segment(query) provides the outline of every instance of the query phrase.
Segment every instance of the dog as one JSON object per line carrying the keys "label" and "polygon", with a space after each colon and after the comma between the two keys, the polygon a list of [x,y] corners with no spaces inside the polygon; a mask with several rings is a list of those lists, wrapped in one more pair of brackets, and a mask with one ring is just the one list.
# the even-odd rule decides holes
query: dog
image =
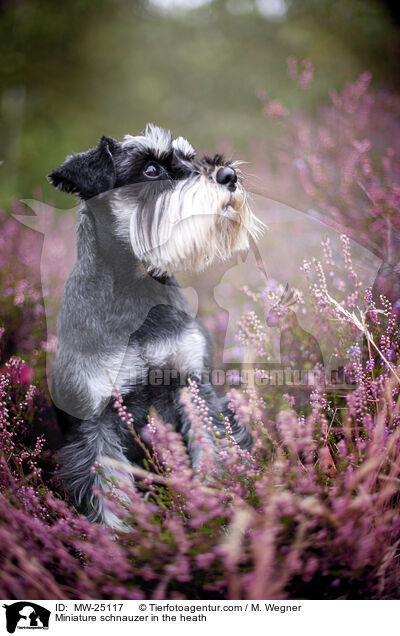
{"label": "dog", "polygon": [[[113,391],[117,390],[133,417],[135,430],[140,437],[148,422],[149,409],[153,407],[165,421],[183,435],[194,469],[199,464],[199,450],[193,442],[191,423],[180,401],[181,387],[194,378],[216,428],[223,433],[224,427],[221,415],[228,416],[237,442],[244,449],[251,447],[251,433],[236,422],[226,399],[217,395],[209,380],[213,356],[212,337],[191,309],[173,274],[183,271],[200,272],[216,259],[228,259],[234,251],[249,249],[249,237],[258,238],[263,225],[251,211],[238,167],[221,156],[196,158],[195,150],[183,137],[173,138],[171,132],[149,123],[141,136],[126,135],[122,142],[103,136],[95,148],[67,157],[62,165],[48,175],[49,182],[59,190],[77,195],[82,202],[77,230],[77,261],[66,282],[57,324],[58,343],[52,386],[52,398],[66,442],[58,453],[59,471],[67,494],[78,510],[90,520],[116,528],[122,527],[118,516],[107,507],[98,492],[107,490],[106,481],[91,468],[96,461],[104,462],[105,476],[118,483],[119,471],[107,465],[107,459],[137,465],[144,459],[144,451],[113,407]],[[149,378],[154,370],[170,372],[166,381],[150,382]]]}

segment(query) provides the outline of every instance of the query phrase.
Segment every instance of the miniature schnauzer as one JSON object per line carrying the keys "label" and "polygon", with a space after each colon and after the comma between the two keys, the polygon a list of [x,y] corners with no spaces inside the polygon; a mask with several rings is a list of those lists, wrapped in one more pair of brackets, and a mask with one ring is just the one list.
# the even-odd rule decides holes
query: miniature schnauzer
{"label": "miniature schnauzer", "polygon": [[[168,130],[148,124],[142,136],[127,135],[122,142],[103,136],[96,148],[71,156],[47,177],[57,189],[76,195],[83,201],[77,231],[77,261],[66,283],[57,325],[58,343],[52,388],[52,397],[66,441],[59,454],[60,473],[67,493],[77,508],[91,520],[121,528],[120,520],[94,491],[107,491],[106,481],[91,468],[96,461],[104,462],[104,474],[115,484],[120,474],[107,459],[140,464],[145,452],[113,407],[113,391],[117,389],[134,420],[135,431],[144,438],[150,406],[182,435],[195,468],[199,461],[199,452],[194,443],[190,420],[181,404],[182,374],[186,381],[195,378],[217,430],[224,431],[222,416],[228,416],[238,444],[245,449],[252,445],[248,430],[238,425],[225,399],[218,396],[208,380],[212,362],[212,338],[200,321],[196,318],[173,274],[182,271],[200,271],[216,259],[227,259],[237,250],[249,249],[249,236],[257,238],[263,225],[250,210],[236,165],[218,156],[196,160],[194,148],[182,136],[174,139]],[[148,381],[154,369],[162,372],[157,381]]]}

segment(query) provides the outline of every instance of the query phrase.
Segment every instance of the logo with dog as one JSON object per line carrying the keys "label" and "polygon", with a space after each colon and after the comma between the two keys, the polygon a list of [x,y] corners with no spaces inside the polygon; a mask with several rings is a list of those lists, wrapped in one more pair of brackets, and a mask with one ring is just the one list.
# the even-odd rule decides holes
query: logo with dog
{"label": "logo with dog", "polygon": [[28,601],[20,601],[8,605],[4,604],[6,616],[6,628],[8,633],[13,634],[15,633],[16,629],[48,629],[51,612],[47,609],[35,603]]}

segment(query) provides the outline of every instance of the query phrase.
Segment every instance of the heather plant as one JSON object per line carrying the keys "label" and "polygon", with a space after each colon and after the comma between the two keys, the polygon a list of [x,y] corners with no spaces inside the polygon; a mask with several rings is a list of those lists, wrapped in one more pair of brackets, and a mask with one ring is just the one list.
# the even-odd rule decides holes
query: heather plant
{"label": "heather plant", "polygon": [[[0,343],[2,358],[6,359],[11,355],[18,353],[28,357],[33,366],[41,351],[40,343],[45,331],[39,272],[40,250],[40,236],[34,233],[27,234],[19,223],[12,218],[4,211],[0,211],[0,221],[1,227],[0,244],[0,327],[4,330]],[[43,366],[43,359],[40,366],[40,360],[38,367]]]}
{"label": "heather plant", "polygon": [[[398,412],[398,385],[389,368],[372,379],[355,358],[354,365],[360,384],[347,400],[346,415],[339,418],[322,387],[316,387],[311,399],[312,411],[308,417],[298,417],[293,410],[281,412],[273,422],[265,419],[265,403],[253,387],[242,393],[235,389],[231,393],[231,403],[242,425],[251,427],[255,439],[251,456],[235,447],[227,424],[225,439],[216,439],[217,456],[211,458],[205,436],[214,435],[205,406],[200,402],[194,382],[182,398],[194,421],[197,443],[204,460],[195,472],[190,466],[182,439],[156,416],[151,417],[145,439],[154,451],[148,455],[148,470],[121,468],[136,479],[134,488],[130,477],[122,487],[128,495],[123,504],[111,499],[109,503],[123,516],[126,530],[116,538],[105,529],[89,524],[40,482],[37,460],[42,441],[15,436],[32,416],[34,387],[22,385],[22,362],[10,361],[2,378],[2,516],[2,592],[3,597],[60,598],[67,596],[123,598],[168,597],[290,598],[322,594],[325,598],[350,597],[391,597],[397,593],[396,562],[399,516],[396,499],[399,467]],[[124,415],[121,402],[116,399],[116,409],[133,424],[132,416]],[[19,408],[9,404],[12,389]],[[20,470],[25,461],[28,471]]]}
{"label": "heather plant", "polygon": [[[182,405],[194,425],[190,444],[195,447],[198,460],[193,469],[183,439],[153,411],[140,435],[135,430],[135,413],[129,413],[121,396],[115,393],[113,407],[145,453],[143,467],[119,464],[120,483],[112,483],[105,458],[92,467],[99,480],[107,481],[111,490],[104,504],[122,519],[120,532],[87,522],[66,499],[54,475],[48,447],[53,448],[51,417],[37,370],[46,346],[35,256],[24,264],[28,238],[4,214],[0,221],[8,240],[2,240],[1,300],[0,437],[0,596],[7,599],[84,598],[125,599],[156,598],[286,598],[397,598],[400,592],[400,513],[398,491],[400,480],[400,456],[399,329],[396,308],[388,297],[363,288],[356,274],[347,235],[341,236],[343,268],[338,274],[328,238],[321,244],[321,257],[306,260],[301,269],[307,283],[307,307],[330,341],[334,341],[333,356],[344,361],[347,385],[338,387],[319,370],[302,409],[288,387],[280,389],[280,399],[271,398],[271,392],[248,367],[239,371],[249,381],[227,393],[238,424],[249,429],[254,440],[251,453],[237,447],[228,421],[224,420],[224,433],[218,435],[194,379],[182,392]],[[366,75],[354,86],[333,97],[333,107],[325,111],[315,129],[296,113],[293,125],[302,143],[290,151],[301,158],[302,178],[325,213],[334,205],[333,218],[343,224],[350,222],[367,244],[373,232],[378,248],[387,237],[387,227],[395,227],[396,187],[383,161],[382,172],[374,173],[383,137],[370,135],[371,147],[354,145],[371,109],[381,102],[366,99]],[[269,351],[268,331],[264,328],[266,313],[282,296],[284,288],[271,279],[257,290],[248,285],[245,291],[255,308],[241,317],[237,325],[237,341],[264,360]],[[290,75],[305,91],[312,78],[312,65],[290,63]],[[358,202],[365,189],[374,200],[366,199],[369,212],[363,217]],[[347,166],[343,192],[335,181],[341,164]],[[296,289],[293,294],[299,308],[304,308],[305,295]],[[275,117],[290,117],[275,108]],[[337,124],[337,135],[332,134],[333,121]],[[398,164],[393,153],[391,169]],[[374,147],[374,159],[367,163]]]}
{"label": "heather plant", "polygon": [[[265,415],[265,401],[253,387],[230,393],[231,404],[241,425],[249,427],[255,440],[251,454],[242,451],[234,443],[227,423],[225,436],[217,438],[194,380],[181,398],[192,419],[201,459],[197,470],[192,469],[181,437],[153,413],[143,434],[148,458],[144,468],[119,466],[126,477],[118,487],[126,496],[110,495],[107,505],[124,519],[124,530],[117,534],[87,522],[42,482],[36,465],[42,441],[27,443],[14,437],[22,416],[33,408],[34,388],[27,387],[18,410],[8,405],[7,392],[13,387],[22,392],[20,364],[12,360],[2,381],[1,557],[2,561],[1,594],[7,598],[149,598],[392,598],[398,594],[398,548],[400,521],[397,497],[400,463],[398,383],[389,367],[376,364],[374,377],[363,367],[360,357],[352,362],[360,383],[348,396],[345,409],[334,408],[325,385],[316,386],[310,400],[311,414],[299,417],[293,409],[281,411],[272,422]],[[114,406],[128,425],[135,423],[118,394]],[[215,452],[210,456],[209,435],[215,438]],[[28,462],[28,473],[19,470],[23,461]],[[93,469],[102,473],[101,463]]]}
{"label": "heather plant", "polygon": [[[330,91],[331,104],[320,109],[313,119],[299,111],[291,112],[279,102],[271,109],[271,101],[263,91],[258,94],[264,104],[263,115],[284,124],[285,132],[273,154],[279,156],[280,166],[285,165],[291,177],[302,189],[308,205],[314,208],[313,213],[330,225],[354,238],[382,258],[387,265],[380,284],[382,293],[389,294],[394,302],[398,299],[397,253],[399,244],[400,165],[399,156],[399,136],[394,133],[399,128],[400,108],[399,96],[383,91],[368,91],[372,76],[366,71],[353,82],[349,82],[341,92]],[[313,65],[308,59],[299,64],[294,58],[288,58],[288,76],[296,82],[305,90],[313,78]]]}
{"label": "heather plant", "polygon": [[[367,93],[371,78],[370,73],[363,73],[354,83],[348,83],[341,93],[330,91],[331,105],[320,110],[317,122],[309,120],[300,112],[295,112],[290,118],[288,112],[287,131],[292,141],[290,162],[297,170],[304,189],[314,202],[322,204],[325,211],[347,228],[350,220],[357,225],[351,229],[362,230],[367,242],[372,238],[366,232],[371,229],[373,235],[382,231],[378,238],[385,239],[387,229],[386,216],[388,212],[394,218],[393,209],[398,205],[396,179],[398,167],[398,139],[390,133],[395,130],[398,117],[398,98],[381,92],[377,94]],[[297,157],[291,153],[296,146]]]}

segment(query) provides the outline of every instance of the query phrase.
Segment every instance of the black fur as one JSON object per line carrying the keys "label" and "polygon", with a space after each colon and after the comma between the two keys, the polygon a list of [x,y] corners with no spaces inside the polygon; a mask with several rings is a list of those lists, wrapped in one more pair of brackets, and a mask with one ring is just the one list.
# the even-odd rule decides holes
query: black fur
{"label": "black fur", "polygon": [[[65,434],[65,445],[59,454],[60,472],[66,491],[76,506],[93,521],[105,521],[102,504],[92,493],[93,487],[101,483],[91,469],[99,454],[140,464],[144,457],[144,452],[113,407],[113,398],[108,394],[100,411],[94,410],[91,400],[91,379],[95,382],[103,367],[107,368],[107,358],[122,350],[125,354],[120,367],[126,370],[134,358],[136,366],[151,348],[162,351],[164,343],[178,343],[181,336],[194,334],[201,340],[201,367],[196,377],[201,395],[207,403],[210,415],[222,435],[224,430],[221,414],[228,416],[239,444],[246,449],[251,447],[251,436],[247,430],[239,427],[224,398],[219,397],[207,379],[213,365],[213,338],[199,320],[191,315],[191,310],[181,289],[172,275],[154,276],[147,274],[140,259],[134,253],[127,236],[125,241],[116,231],[112,209],[114,188],[133,188],[130,194],[141,215],[143,227],[152,223],[152,214],[158,195],[183,179],[198,179],[204,172],[211,179],[216,167],[229,164],[219,155],[196,162],[190,149],[154,148],[141,146],[133,150],[110,137],[102,137],[96,148],[71,156],[47,177],[54,186],[66,192],[77,194],[84,202],[77,231],[78,255],[76,264],[67,281],[57,327],[59,341],[53,381],[52,394],[59,420]],[[173,425],[190,447],[190,422],[181,403],[182,377],[171,374],[170,380],[159,385],[148,383],[149,374],[157,370],[150,362],[143,375],[135,377],[136,367],[132,369],[132,377],[124,393],[124,403],[133,416],[135,429],[139,435],[147,423],[150,407],[155,408],[166,422]],[[147,188],[146,167],[152,161],[160,173],[151,188]],[[196,451],[192,449],[192,462],[196,463]],[[165,361],[162,370],[169,370]]]}

